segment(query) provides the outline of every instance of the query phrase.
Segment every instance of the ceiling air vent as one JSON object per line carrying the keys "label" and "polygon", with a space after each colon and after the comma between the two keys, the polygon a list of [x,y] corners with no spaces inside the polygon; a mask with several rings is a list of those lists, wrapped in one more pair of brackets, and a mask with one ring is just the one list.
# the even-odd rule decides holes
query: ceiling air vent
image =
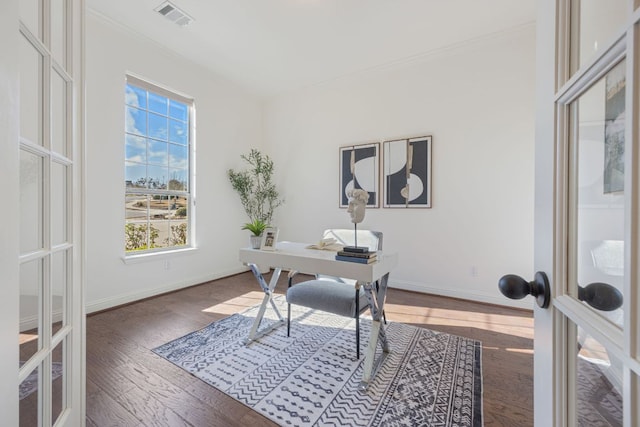
{"label": "ceiling air vent", "polygon": [[193,18],[173,4],[167,1],[163,3],[156,8],[154,10],[164,16],[171,21],[181,26],[185,26],[192,22]]}

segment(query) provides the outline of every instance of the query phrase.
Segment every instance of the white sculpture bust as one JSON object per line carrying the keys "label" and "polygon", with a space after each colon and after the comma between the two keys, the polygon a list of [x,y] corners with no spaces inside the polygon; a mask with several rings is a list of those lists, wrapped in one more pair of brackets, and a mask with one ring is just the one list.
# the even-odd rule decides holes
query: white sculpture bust
{"label": "white sculpture bust", "polygon": [[362,189],[351,189],[347,191],[348,202],[348,207],[347,212],[350,214],[352,223],[357,224],[363,221],[365,214],[366,205],[369,198],[369,193]]}

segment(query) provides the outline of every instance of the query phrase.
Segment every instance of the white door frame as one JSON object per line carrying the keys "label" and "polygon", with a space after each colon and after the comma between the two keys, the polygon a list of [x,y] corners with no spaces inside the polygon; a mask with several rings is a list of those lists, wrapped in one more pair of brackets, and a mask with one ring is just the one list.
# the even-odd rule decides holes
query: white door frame
{"label": "white door frame", "polygon": [[[555,0],[539,0],[537,4],[536,41],[536,115],[535,138],[535,173],[534,218],[535,229],[534,236],[534,270],[546,272],[551,284],[552,298],[554,294],[556,280],[552,273],[554,269],[554,175],[555,119],[552,107],[555,94],[555,71],[557,67],[554,32],[556,16]],[[555,356],[554,351],[554,335],[553,298],[549,309],[544,309],[534,306],[535,327],[534,332],[534,421],[536,426],[545,427],[557,425],[554,419],[556,407],[553,361]]]}
{"label": "white door frame", "polygon": [[[8,425],[18,425],[18,379],[17,372],[18,360],[17,333],[19,326],[18,302],[19,298],[18,276],[19,272],[18,259],[19,238],[18,229],[19,214],[18,209],[3,209],[3,219],[0,223],[0,271],[2,271],[2,298],[0,298],[0,377],[2,381],[0,388],[0,411],[2,422]],[[19,206],[19,178],[18,163],[19,154],[17,141],[19,137],[19,83],[18,64],[15,60],[18,56],[18,0],[5,0],[0,15],[0,173],[5,184],[3,191],[3,202],[9,206]]]}

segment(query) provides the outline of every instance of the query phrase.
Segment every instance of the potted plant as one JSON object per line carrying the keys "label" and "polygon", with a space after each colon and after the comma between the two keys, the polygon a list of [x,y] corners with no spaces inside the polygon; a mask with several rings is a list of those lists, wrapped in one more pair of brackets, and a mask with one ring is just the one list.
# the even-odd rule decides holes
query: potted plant
{"label": "potted plant", "polygon": [[252,222],[244,224],[242,228],[244,230],[248,230],[253,234],[250,236],[250,240],[252,248],[256,249],[260,248],[261,244],[261,238],[263,231],[270,225],[258,219],[257,219]]}
{"label": "potted plant", "polygon": [[259,237],[271,222],[274,210],[284,202],[280,197],[272,180],[274,168],[272,160],[257,149],[251,149],[248,155],[241,155],[241,159],[249,165],[249,169],[242,171],[228,170],[227,174],[233,188],[239,194],[241,203],[250,221],[241,228],[252,232],[252,248],[260,248],[260,240],[254,237]]}

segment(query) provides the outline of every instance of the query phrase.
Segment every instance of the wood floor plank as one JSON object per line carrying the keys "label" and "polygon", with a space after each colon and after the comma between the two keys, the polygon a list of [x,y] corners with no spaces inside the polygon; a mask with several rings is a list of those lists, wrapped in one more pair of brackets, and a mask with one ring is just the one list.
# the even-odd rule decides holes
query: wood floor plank
{"label": "wood floor plank", "polygon": [[96,426],[105,427],[139,426],[144,424],[130,412],[123,407],[110,396],[97,384],[88,379],[86,384],[87,390],[86,400],[87,412],[87,419]]}
{"label": "wood floor plank", "polygon": [[[178,425],[239,427],[244,426],[276,426],[273,422],[153,353],[153,348],[205,326],[212,322],[261,302],[263,294],[251,273],[243,273],[88,316],[87,324],[87,426],[131,425],[168,426]],[[531,312],[527,311],[393,289],[388,290],[386,313],[389,320],[481,340],[483,344],[483,407],[485,426],[533,426],[533,321]],[[286,277],[282,274],[275,292],[282,294],[286,289]],[[309,276],[299,275],[296,281],[307,280]]]}
{"label": "wood floor plank", "polygon": [[224,425],[229,424],[229,418],[224,414],[212,409],[206,404],[200,400],[189,395],[182,389],[175,386],[161,376],[161,373],[157,373],[145,367],[139,365],[134,362],[123,368],[127,375],[150,397],[161,403],[165,407],[171,410],[190,423],[194,425],[202,426],[209,425]]}
{"label": "wood floor plank", "polygon": [[144,425],[149,427],[164,426],[189,426],[193,425],[177,414],[147,392],[146,390],[136,387],[114,399],[125,409],[141,420]]}

